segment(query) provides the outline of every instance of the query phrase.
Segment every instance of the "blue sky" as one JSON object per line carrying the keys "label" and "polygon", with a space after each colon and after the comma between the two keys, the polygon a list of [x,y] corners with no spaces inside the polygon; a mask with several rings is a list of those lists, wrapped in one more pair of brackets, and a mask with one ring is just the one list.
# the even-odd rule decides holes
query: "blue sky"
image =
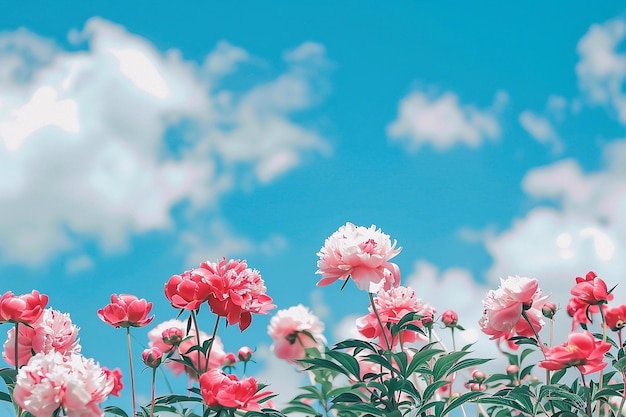
{"label": "blue sky", "polygon": [[[499,276],[520,274],[534,277],[563,304],[573,278],[594,269],[610,283],[622,281],[626,246],[626,95],[625,10],[614,3],[461,3],[445,6],[432,2],[230,2],[70,2],[64,10],[53,4],[5,5],[0,20],[0,239],[0,290],[22,293],[35,288],[50,295],[50,306],[69,313],[80,327],[83,352],[110,367],[125,367],[123,332],[106,327],[95,314],[112,293],[131,293],[155,302],[156,323],[174,316],[162,293],[168,276],[221,256],[243,258],[260,271],[279,309],[302,303],[310,306],[325,320],[329,340],[348,334],[352,316],[365,314],[368,298],[351,286],[315,289],[316,254],[326,237],[347,221],[366,226],[377,224],[404,248],[397,259],[405,281],[440,311],[457,307],[472,326],[482,309],[480,298]],[[241,336],[236,328],[220,329],[228,351],[248,343],[268,359],[267,317],[254,317],[252,328]],[[262,377],[278,376],[278,364],[269,359],[255,368]],[[206,328],[214,322],[205,312]]]}

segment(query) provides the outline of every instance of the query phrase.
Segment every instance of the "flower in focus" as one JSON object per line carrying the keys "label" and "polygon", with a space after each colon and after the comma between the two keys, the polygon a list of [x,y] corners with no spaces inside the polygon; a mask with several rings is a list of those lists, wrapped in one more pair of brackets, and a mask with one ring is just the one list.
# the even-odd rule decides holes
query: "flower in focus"
{"label": "flower in focus", "polygon": [[64,408],[69,416],[87,416],[100,417],[104,416],[103,410],[99,408],[99,404],[105,401],[114,388],[114,382],[101,367],[92,360],[75,353],[65,356],[58,352],[53,351],[46,354],[40,353],[36,355],[24,366],[18,372],[13,393],[15,402],[25,410],[37,417],[50,417],[59,406]]}
{"label": "flower in focus", "polygon": [[24,294],[16,297],[10,290],[0,296],[0,323],[6,322],[19,323],[25,323],[31,325],[39,318],[46,306],[48,301],[48,296],[34,290],[29,294]]}
{"label": "flower in focus", "polygon": [[271,319],[268,328],[268,333],[273,340],[272,349],[278,358],[290,361],[293,361],[304,358],[306,354],[306,349],[313,348],[319,349],[327,342],[323,335],[324,327],[324,323],[306,307],[300,304],[278,311]]}
{"label": "flower in focus", "polygon": [[227,262],[225,258],[218,263],[203,262],[195,272],[203,275],[203,279],[211,286],[211,293],[208,298],[208,303],[212,312],[227,319],[229,326],[238,323],[241,331],[245,330],[251,324],[252,318],[251,314],[267,314],[268,310],[276,307],[272,303],[272,298],[267,295],[265,284],[258,271],[248,267],[245,261],[232,259]]}
{"label": "flower in focus", "polygon": [[320,286],[328,285],[338,280],[346,280],[350,276],[359,289],[375,293],[381,288],[389,289],[400,284],[400,274],[397,265],[388,262],[400,252],[401,248],[395,249],[396,242],[391,243],[390,237],[384,233],[374,225],[369,228],[354,225],[348,222],[327,238],[324,245],[318,253],[319,259],[317,263],[318,269],[316,273],[322,275],[322,279],[316,284]]}
{"label": "flower in focus", "polygon": [[589,374],[603,369],[606,365],[604,361],[604,354],[610,350],[612,344],[596,339],[590,332],[586,331],[569,334],[567,342],[551,348],[545,348],[545,353],[546,359],[538,363],[538,366],[550,370],[558,370],[573,366],[577,367],[582,374]]}
{"label": "flower in focus", "polygon": [[161,363],[163,352],[159,349],[155,347],[145,349],[142,353],[142,358],[145,365],[152,368],[157,368]]}
{"label": "flower in focus", "polygon": [[180,275],[173,275],[165,285],[165,295],[173,307],[180,309],[197,310],[208,297],[211,292],[211,288],[208,283],[204,281],[202,274],[195,273],[195,270],[187,271]]}
{"label": "flower in focus", "polygon": [[[542,309],[548,297],[543,295],[538,287],[538,280],[529,278],[517,276],[510,276],[506,279],[501,279],[501,284],[498,289],[489,291],[483,302],[484,310],[483,315],[479,321],[479,325],[484,333],[491,336],[491,339],[498,339],[508,335],[512,332],[518,335],[532,337],[535,331],[539,331],[544,323]],[[525,311],[530,324],[521,315]]]}
{"label": "flower in focus", "polygon": [[626,304],[619,305],[621,306],[607,308],[604,314],[605,314],[606,325],[613,331],[618,331],[622,329],[626,324]]}
{"label": "flower in focus", "polygon": [[239,360],[243,362],[247,362],[251,360],[253,354],[253,350],[250,347],[246,346],[242,346],[238,351],[238,356]]}
{"label": "flower in focus", "polygon": [[[78,340],[78,328],[72,322],[69,315],[50,308],[43,310],[43,313],[31,327],[25,326],[19,326],[18,335],[18,367],[26,364],[35,353],[47,353],[53,351],[57,351],[64,355],[71,353],[78,353],[82,350]],[[15,366],[15,328],[8,330],[8,337],[4,344],[3,357],[7,363]]]}
{"label": "flower in focus", "polygon": [[[415,296],[415,292],[411,287],[400,286],[386,290],[380,290],[374,299],[374,303],[376,310],[385,329],[386,336],[383,336],[380,325],[374,311],[370,305],[368,314],[357,319],[357,329],[362,336],[372,339],[378,337],[381,344],[385,339],[391,342],[392,346],[396,344],[398,335],[392,340],[391,333],[386,324],[396,324],[406,315],[410,313],[415,313],[423,318],[411,321],[412,324],[421,327],[427,327],[432,325],[436,310],[431,306]],[[410,343],[419,339],[423,336],[416,331],[410,330],[403,330],[399,335],[402,341]]]}
{"label": "flower in focus", "polygon": [[580,277],[576,277],[576,285],[571,290],[571,294],[572,296],[589,305],[595,305],[607,302],[609,296],[606,283],[592,271],[590,271],[584,278]]}
{"label": "flower in focus", "polygon": [[112,381],[113,387],[110,394],[119,397],[120,393],[123,388],[122,379],[122,374],[120,369],[118,368],[111,370],[106,367],[102,367],[102,369],[106,375],[108,380]]}
{"label": "flower in focus", "polygon": [[142,327],[150,323],[154,318],[154,316],[148,317],[152,307],[152,303],[148,302],[144,299],[138,299],[135,295],[121,294],[119,295],[111,294],[111,303],[98,310],[98,315],[102,321],[117,328],[121,327],[125,328],[132,327]]}
{"label": "flower in focus", "polygon": [[441,320],[443,324],[447,327],[453,328],[457,326],[458,322],[458,315],[455,311],[451,310],[446,310],[443,314],[442,312]]}
{"label": "flower in focus", "polygon": [[542,313],[545,318],[552,319],[555,315],[557,311],[557,305],[551,302],[547,302],[543,305],[542,309]]}
{"label": "flower in focus", "polygon": [[201,394],[206,404],[211,408],[220,407],[245,411],[257,411],[261,409],[258,401],[272,394],[269,392],[258,392],[258,386],[255,378],[247,378],[240,380],[234,375],[230,374],[228,375],[221,371],[216,369],[211,369],[200,376],[199,382]]}

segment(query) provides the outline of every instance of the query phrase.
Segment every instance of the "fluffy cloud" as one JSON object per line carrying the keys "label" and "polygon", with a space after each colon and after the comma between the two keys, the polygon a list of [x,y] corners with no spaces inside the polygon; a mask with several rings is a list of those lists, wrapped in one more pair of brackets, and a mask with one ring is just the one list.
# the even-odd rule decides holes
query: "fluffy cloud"
{"label": "fluffy cloud", "polygon": [[324,83],[325,51],[322,45],[307,43],[285,54],[286,70],[275,78],[252,86],[246,91],[233,92],[223,87],[218,88],[222,76],[236,72],[240,64],[251,59],[247,51],[224,42],[218,44],[201,65],[185,60],[179,51],[160,52],[148,40],[127,32],[123,27],[95,18],[88,21],[83,30],[71,32],[69,38],[77,48],[63,50],[53,43],[25,30],[0,34],[0,206],[4,218],[0,228],[0,252],[6,260],[28,263],[42,262],[57,253],[75,248],[77,236],[95,239],[105,249],[123,246],[131,234],[172,227],[171,207],[186,201],[195,209],[214,206],[221,196],[245,180],[249,183],[267,183],[301,163],[303,156],[315,152],[328,152],[328,145],[318,133],[294,123],[290,117],[317,104],[322,97],[316,86]]}
{"label": "fluffy cloud", "polygon": [[622,52],[620,47],[626,35],[626,22],[621,19],[609,20],[603,24],[594,24],[579,41],[577,48],[580,59],[576,67],[576,72],[581,90],[592,104],[598,104],[608,106],[615,111],[619,120],[622,124],[626,124],[626,96],[623,91],[623,85],[626,78],[626,54]]}
{"label": "fluffy cloud", "polygon": [[562,149],[562,143],[551,122],[547,117],[537,114],[529,110],[525,110],[519,116],[519,122],[529,135],[538,142],[545,145],[550,145],[554,153],[559,153]]}
{"label": "fluffy cloud", "polygon": [[398,114],[395,120],[387,126],[387,134],[391,139],[400,141],[410,150],[416,150],[425,145],[430,145],[440,151],[447,150],[457,145],[465,145],[471,147],[478,147],[487,139],[494,139],[500,137],[500,127],[497,117],[497,113],[502,105],[502,98],[506,97],[505,93],[498,94],[492,108],[480,109],[474,106],[460,103],[457,95],[452,92],[445,93],[439,97],[435,97],[420,91],[414,91],[402,99],[399,105]]}
{"label": "fluffy cloud", "polygon": [[[621,254],[626,252],[626,150],[626,140],[612,142],[605,150],[605,168],[596,172],[586,174],[575,160],[565,160],[531,170],[524,179],[523,187],[528,196],[553,203],[549,206],[540,206],[532,210],[524,217],[516,220],[507,231],[486,237],[487,248],[494,261],[488,273],[490,280],[495,283],[498,276],[517,274],[536,277],[540,280],[545,291],[553,293],[556,300],[564,307],[569,297],[568,289],[573,285],[574,277],[583,275],[590,270],[594,270],[610,284],[619,282],[626,267],[626,259]],[[617,294],[623,293],[624,288],[617,287]]]}

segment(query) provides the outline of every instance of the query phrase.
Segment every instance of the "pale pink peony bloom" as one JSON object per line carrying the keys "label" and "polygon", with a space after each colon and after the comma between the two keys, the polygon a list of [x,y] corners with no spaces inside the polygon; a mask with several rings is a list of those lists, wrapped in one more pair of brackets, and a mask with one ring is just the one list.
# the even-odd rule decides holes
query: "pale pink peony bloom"
{"label": "pale pink peony bloom", "polygon": [[258,401],[271,395],[269,391],[258,392],[258,384],[254,378],[245,378],[240,380],[233,374],[228,375],[221,371],[216,369],[211,369],[200,376],[199,383],[202,397],[207,405],[211,408],[215,408],[220,407],[230,409],[236,409],[244,411],[257,411],[261,408]]}
{"label": "pale pink peony bloom", "polygon": [[48,296],[34,290],[29,294],[24,294],[16,297],[10,290],[0,296],[0,323],[6,322],[19,323],[25,323],[31,325],[39,318],[46,306],[48,301]]}
{"label": "pale pink peony bloom", "polygon": [[112,294],[110,303],[104,307],[99,309],[97,313],[101,320],[117,328],[121,327],[125,328],[132,327],[142,327],[150,323],[154,318],[154,316],[148,317],[152,307],[152,303],[148,302],[144,299],[138,299],[135,295],[122,294],[118,295]]}
{"label": "pale pink peony bloom", "polygon": [[[198,351],[189,351],[192,347],[198,344],[195,331],[192,326],[189,333],[186,333],[187,324],[182,321],[173,319],[161,323],[148,332],[149,343],[149,347],[154,347],[166,353],[173,349],[175,350],[172,359],[181,359],[181,355],[190,359],[197,370],[200,364],[203,369],[206,363],[206,356],[200,355],[201,364],[198,363]],[[209,361],[209,369],[222,367],[226,362],[226,354],[224,351],[224,346],[219,336],[216,336],[212,346]],[[183,341],[177,346],[168,345],[163,338],[164,331],[173,329],[178,328],[184,334]],[[191,379],[197,376],[182,363],[170,360],[166,360],[164,365],[177,376],[186,371]],[[200,345],[211,338],[208,334],[200,330]]]}
{"label": "pale pink peony bloom", "polygon": [[36,417],[50,417],[55,410],[62,406],[66,411],[67,417],[100,417],[105,414],[98,406],[105,401],[114,387],[114,382],[100,366],[91,359],[87,359],[81,355],[73,353],[65,356],[55,351],[46,354],[40,353],[34,356],[29,362],[19,370],[13,395],[16,403]]}
{"label": "pale pink peony bloom", "polygon": [[544,351],[546,359],[538,363],[538,366],[550,370],[558,370],[574,366],[583,374],[587,374],[599,371],[604,368],[607,364],[604,360],[604,354],[610,350],[612,344],[596,339],[589,331],[577,333],[572,333],[568,336],[568,340],[562,344],[551,348],[546,348]]}
{"label": "pale pink peony bloom", "polygon": [[203,279],[203,275],[196,273],[196,270],[186,271],[180,275],[173,275],[165,285],[165,295],[173,307],[181,309],[196,310],[207,300],[212,290],[208,283]]}
{"label": "pale pink peony bloom", "polygon": [[[78,342],[78,327],[73,324],[70,318],[69,314],[48,308],[43,313],[33,325],[33,327],[19,326],[18,349],[18,358],[19,366],[26,364],[33,355],[37,353],[47,353],[53,351],[57,351],[65,355],[71,353],[78,353],[82,350]],[[4,344],[3,357],[7,362],[15,367],[15,328],[8,330],[8,338]]]}
{"label": "pale pink peony bloom", "polygon": [[252,319],[251,314],[267,314],[269,310],[275,308],[271,298],[266,293],[265,284],[258,271],[248,267],[245,261],[232,259],[227,262],[225,258],[218,263],[204,262],[194,272],[203,275],[203,280],[211,286],[212,291],[208,298],[208,303],[212,312],[227,319],[229,326],[238,323],[241,331],[245,330],[251,323]]}
{"label": "pale pink peony bloom", "polygon": [[390,237],[384,233],[374,225],[369,228],[358,226],[348,222],[327,238],[324,245],[318,253],[319,259],[317,263],[318,269],[316,273],[322,275],[322,279],[316,284],[320,286],[328,285],[338,280],[346,280],[350,276],[359,289],[374,293],[383,288],[387,289],[399,285],[400,279],[399,267],[389,261],[400,252],[401,248],[395,249],[396,242],[391,243]]}
{"label": "pale pink peony bloom", "polygon": [[[415,331],[409,330],[404,330],[392,340],[391,333],[387,325],[390,324],[396,324],[406,315],[410,313],[416,313],[423,318],[412,321],[411,323],[420,327],[424,327],[432,323],[436,310],[431,306],[415,296],[415,292],[411,287],[400,286],[386,290],[380,290],[374,300],[374,304],[384,328],[386,338],[393,346],[398,342],[400,336],[403,343],[406,342],[410,343],[423,338],[423,335]],[[383,335],[381,327],[375,314],[371,306],[368,314],[357,319],[357,329],[364,337],[372,339],[378,337],[381,345],[385,339]]]}
{"label": "pale pink peony bloom", "polygon": [[273,340],[272,349],[278,358],[293,361],[304,358],[306,354],[305,349],[313,348],[320,349],[327,342],[323,335],[324,327],[324,323],[306,307],[300,304],[287,309],[279,310],[272,318],[268,327],[268,333]]}
{"label": "pale pink peony bloom", "polygon": [[[506,279],[501,279],[501,284],[498,289],[489,291],[483,302],[484,310],[483,315],[479,322],[482,331],[493,339],[498,339],[511,334],[526,336],[530,337],[534,336],[533,328],[538,332],[544,324],[542,310],[548,296],[543,296],[538,286],[538,280],[529,278],[516,276],[510,276]],[[523,310],[532,324],[532,328],[522,316]]]}

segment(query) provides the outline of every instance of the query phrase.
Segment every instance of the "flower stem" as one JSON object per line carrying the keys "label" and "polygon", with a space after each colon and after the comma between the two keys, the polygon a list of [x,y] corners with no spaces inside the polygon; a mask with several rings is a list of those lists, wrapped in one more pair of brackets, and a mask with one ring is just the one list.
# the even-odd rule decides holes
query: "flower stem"
{"label": "flower stem", "polygon": [[150,417],[154,417],[155,400],[155,396],[156,376],[156,368],[152,368],[152,378],[151,399],[151,406]]}
{"label": "flower stem", "polygon": [[387,350],[391,350],[391,345],[389,341],[385,330],[386,330],[384,325],[383,324],[375,305],[373,295],[371,292],[367,294],[369,294],[370,302],[373,311],[376,317],[378,322],[381,329],[381,332],[385,341],[387,348]]}
{"label": "flower stem", "polygon": [[[195,311],[191,310],[191,318],[194,326],[196,337],[196,343],[198,347],[201,347],[199,327],[198,325],[196,316]],[[201,363],[202,363],[201,358],[201,353],[202,353],[200,349],[197,350],[198,360],[197,369],[195,370],[198,378],[200,377],[200,375],[207,369],[203,369]]]}
{"label": "flower stem", "polygon": [[592,417],[591,402],[591,392],[588,388],[586,384],[585,378],[583,373],[581,371],[581,381],[584,388],[585,386],[585,390],[587,393],[585,412],[588,417]]}
{"label": "flower stem", "polygon": [[134,374],[132,357],[131,338],[130,331],[130,327],[126,327],[127,331],[127,343],[129,360],[131,387],[132,403],[133,417],[137,416],[136,415],[136,404],[135,391]]}
{"label": "flower stem", "polygon": [[[19,346],[18,342],[19,328],[19,322],[15,322],[15,343],[14,347],[15,351],[14,355],[15,365],[16,372],[19,372],[19,365],[18,361],[19,357],[18,350]],[[22,410],[20,406],[16,404],[17,406],[17,417],[21,417],[22,413]]]}
{"label": "flower stem", "polygon": [[205,367],[208,371],[210,354],[216,337],[219,324],[221,318],[218,314],[215,324],[211,338],[211,343],[208,349],[206,359]]}

